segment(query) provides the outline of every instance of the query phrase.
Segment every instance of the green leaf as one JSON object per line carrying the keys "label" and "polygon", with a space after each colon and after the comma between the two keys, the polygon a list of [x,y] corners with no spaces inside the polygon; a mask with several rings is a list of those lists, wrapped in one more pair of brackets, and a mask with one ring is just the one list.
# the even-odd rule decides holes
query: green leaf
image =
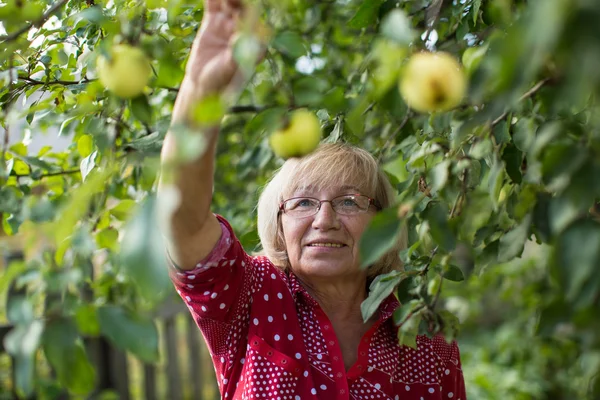
{"label": "green leaf", "polygon": [[403,304],[399,307],[394,310],[393,317],[394,324],[397,326],[401,326],[405,321],[406,318],[415,310],[422,307],[423,305],[421,302],[417,301],[412,302]]}
{"label": "green leaf", "polygon": [[87,157],[82,160],[80,164],[80,169],[83,182],[89,174],[96,165],[95,163],[95,159],[98,153],[99,152],[95,151],[92,153]]}
{"label": "green leaf", "polygon": [[226,111],[224,102],[221,96],[217,95],[213,95],[211,96],[207,96],[201,99],[194,107],[193,120],[201,126],[211,126],[218,125],[224,116]]}
{"label": "green leaf", "polygon": [[500,243],[498,259],[499,262],[507,262],[521,255],[523,251],[525,243],[529,236],[529,229],[531,222],[531,215],[527,215],[521,223],[505,234],[500,239]]}
{"label": "green leaf", "polygon": [[451,281],[458,282],[465,280],[463,272],[459,267],[451,264],[444,267],[443,274],[442,273],[443,278]]}
{"label": "green leaf", "polygon": [[281,107],[270,108],[259,113],[252,118],[245,127],[245,133],[249,135],[256,135],[274,131],[278,129],[283,125],[282,120],[288,111],[285,108]]}
{"label": "green leaf", "polygon": [[379,8],[383,2],[383,0],[370,0],[361,2],[359,7],[357,11],[348,23],[348,26],[353,29],[359,29],[367,27],[376,23],[378,18]]}
{"label": "green leaf", "polygon": [[359,243],[359,247],[361,262],[361,268],[365,268],[373,264],[392,248],[397,242],[401,224],[397,216],[397,212],[396,208],[392,207],[377,213],[373,218],[362,235]]}
{"label": "green leaf", "polygon": [[480,0],[473,0],[472,6],[473,24],[475,26],[476,26],[482,1]]}
{"label": "green leaf", "polygon": [[393,271],[384,275],[380,275],[375,278],[371,284],[368,297],[361,304],[361,311],[364,322],[367,322],[378,309],[381,303],[393,292],[395,288],[406,275],[400,271]]}
{"label": "green leaf", "polygon": [[543,150],[542,165],[542,174],[544,179],[548,184],[551,190],[560,190],[567,186],[573,173],[582,165],[586,162],[587,152],[577,145],[569,143],[551,143]]}
{"label": "green leaf", "polygon": [[134,209],[137,204],[134,200],[130,199],[123,199],[114,207],[109,210],[110,214],[119,220],[124,221],[128,219],[131,215]]}
{"label": "green leaf", "polygon": [[78,152],[82,158],[88,157],[92,152],[93,148],[93,137],[90,135],[85,134],[87,135],[83,135],[78,139],[77,144],[77,148]]}
{"label": "green leaf", "polygon": [[44,329],[44,322],[37,320],[33,320],[26,324],[18,324],[8,333],[4,339],[4,347],[7,353],[11,355],[14,359],[14,383],[18,392],[23,397],[28,397],[34,391],[34,378],[35,354],[39,345],[41,336]]}
{"label": "green leaf", "polygon": [[533,144],[537,127],[534,120],[530,118],[520,118],[514,127],[513,140],[514,145],[522,152],[528,152],[532,144]]}
{"label": "green leaf", "polygon": [[101,306],[97,311],[101,333],[107,337],[115,346],[125,351],[129,351],[142,360],[146,362],[156,362],[159,356],[158,339],[158,332],[156,327],[152,320],[143,318],[117,306]]}
{"label": "green leaf", "polygon": [[404,279],[403,279],[397,287],[396,294],[399,301],[401,305],[406,304],[413,298],[413,294],[411,292],[415,285],[415,280],[413,276],[408,276]]}
{"label": "green leaf", "polygon": [[81,220],[83,216],[87,213],[89,205],[94,195],[100,191],[115,170],[108,168],[101,171],[97,169],[91,173],[85,183],[71,193],[70,197],[63,207],[62,213],[57,220],[55,229],[54,230],[56,243],[60,244],[67,238],[71,236],[77,223]]}
{"label": "green leaf", "polygon": [[47,325],[43,335],[42,341],[45,355],[47,359],[52,366],[60,383],[68,389],[71,393],[81,395],[87,394],[93,390],[95,385],[95,372],[94,368],[89,361],[85,352],[82,341],[78,334],[77,329],[73,321],[66,319],[54,319]]}
{"label": "green leaf", "polygon": [[89,336],[96,336],[100,334],[100,327],[97,314],[97,310],[95,306],[91,304],[83,304],[77,308],[75,312],[75,321],[77,325],[78,330],[84,335]]}
{"label": "green leaf", "polygon": [[407,15],[400,9],[396,8],[387,14],[383,20],[381,26],[381,32],[383,36],[403,46],[407,46],[413,41],[416,36],[415,32],[413,31],[411,22]]}
{"label": "green leaf", "polygon": [[166,264],[165,244],[156,219],[158,214],[156,207],[156,199],[148,196],[126,227],[121,244],[120,258],[123,265],[123,272],[137,288],[141,296],[146,300],[156,304],[171,290],[172,285],[168,276]]}
{"label": "green leaf", "polygon": [[456,316],[447,310],[442,310],[438,312],[438,316],[442,319],[443,324],[443,328],[442,332],[445,338],[448,343],[456,339],[460,331],[460,322],[457,316]]}
{"label": "green leaf", "polygon": [[21,260],[11,261],[6,267],[3,271],[2,275],[2,279],[0,279],[0,304],[5,304],[3,298],[9,287],[9,286],[14,280],[16,278],[22,274],[27,270],[27,266],[25,262]]}
{"label": "green leaf", "polygon": [[118,251],[118,231],[115,229],[110,227],[105,229],[101,230],[96,233],[96,241],[98,248],[105,248],[110,250],[114,252]]}
{"label": "green leaf", "polygon": [[252,34],[242,33],[237,39],[234,44],[233,51],[233,56],[240,70],[246,78],[250,77],[255,69],[256,64],[262,51],[261,44],[258,38]]}
{"label": "green leaf", "polygon": [[146,96],[142,95],[136,97],[131,100],[131,110],[133,115],[142,122],[148,124],[152,122],[153,111],[150,105]]}
{"label": "green leaf", "polygon": [[294,96],[296,103],[300,105],[315,106],[320,105],[323,99],[324,95],[330,87],[328,80],[318,78],[313,76],[307,76],[301,78],[293,83]]}
{"label": "green leaf", "polygon": [[[564,290],[567,300],[574,302],[577,300],[585,284],[590,280],[597,282],[600,280],[599,275],[595,273],[600,262],[600,223],[585,219],[573,223],[557,238],[552,259],[552,268]],[[582,307],[587,304],[581,304]]]}
{"label": "green leaf", "polygon": [[523,161],[523,153],[516,147],[512,145],[507,145],[504,150],[502,155],[502,159],[506,165],[506,171],[511,180],[516,184],[520,184],[522,180],[521,166]]}
{"label": "green leaf", "polygon": [[302,56],[306,54],[307,52],[303,42],[302,37],[298,33],[290,31],[285,31],[280,33],[273,39],[272,44],[274,48],[286,55],[292,58],[297,58]]}
{"label": "green leaf", "polygon": [[415,349],[418,347],[416,341],[419,331],[419,326],[423,317],[418,313],[412,315],[406,322],[399,327],[398,332],[398,339],[400,345],[409,347]]}
{"label": "green leaf", "polygon": [[456,245],[456,238],[448,223],[449,211],[446,205],[440,202],[432,201],[427,206],[427,207],[423,213],[423,217],[429,222],[430,232],[433,240],[445,250],[448,251],[452,251]]}
{"label": "green leaf", "polygon": [[490,197],[495,208],[498,206],[499,199],[501,190],[504,183],[505,172],[504,163],[501,161],[496,159],[493,164],[488,177],[488,185]]}

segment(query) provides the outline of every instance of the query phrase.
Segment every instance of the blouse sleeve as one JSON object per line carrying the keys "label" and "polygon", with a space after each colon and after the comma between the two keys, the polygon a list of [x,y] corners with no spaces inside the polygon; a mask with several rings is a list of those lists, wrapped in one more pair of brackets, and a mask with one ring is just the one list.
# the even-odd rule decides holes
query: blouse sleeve
{"label": "blouse sleeve", "polygon": [[243,249],[233,232],[231,227],[223,217],[217,216],[222,228],[222,235],[212,252],[192,270],[181,270],[171,263],[170,275],[177,291],[189,309],[204,337],[213,359],[216,371],[224,373],[227,369],[245,348],[252,294],[259,289],[260,280],[255,278],[256,269],[252,267],[252,259]]}

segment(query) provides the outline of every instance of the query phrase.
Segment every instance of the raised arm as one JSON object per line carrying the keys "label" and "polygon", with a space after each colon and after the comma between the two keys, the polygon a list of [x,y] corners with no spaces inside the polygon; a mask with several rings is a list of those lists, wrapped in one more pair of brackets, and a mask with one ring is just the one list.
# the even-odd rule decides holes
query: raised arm
{"label": "raised arm", "polygon": [[[159,187],[159,196],[165,196],[168,187],[174,187],[179,193],[179,203],[168,223],[169,251],[176,264],[183,269],[193,269],[196,263],[209,254],[221,236],[221,226],[211,211],[215,154],[219,126],[201,127],[192,119],[192,110],[204,97],[218,93],[233,93],[238,91],[241,81],[238,77],[238,69],[232,54],[233,37],[241,14],[241,4],[239,0],[205,0],[205,10],[202,24],[193,44],[183,80],[176,101],[172,118],[172,129],[167,134],[162,148],[161,161],[163,173]],[[177,143],[176,135],[171,131],[182,124],[196,134],[204,136],[208,145],[204,153],[195,161],[183,163],[177,159],[177,146],[186,144]]]}

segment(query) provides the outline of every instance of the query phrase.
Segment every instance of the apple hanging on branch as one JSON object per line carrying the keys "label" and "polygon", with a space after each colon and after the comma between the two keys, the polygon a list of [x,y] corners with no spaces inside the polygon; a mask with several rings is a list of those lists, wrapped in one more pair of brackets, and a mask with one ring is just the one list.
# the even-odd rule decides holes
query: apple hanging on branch
{"label": "apple hanging on branch", "polygon": [[467,81],[461,66],[453,56],[444,52],[433,53],[429,52],[423,52],[412,55],[405,68],[399,83],[399,90],[407,105],[416,111],[423,112],[447,111],[458,106],[465,95],[467,87]]}
{"label": "apple hanging on branch", "polygon": [[97,60],[97,68],[99,79],[103,86],[117,96],[123,98],[131,98],[136,97],[142,93],[150,78],[152,71],[149,59],[141,49],[127,44],[119,44],[112,47],[108,57],[104,55],[100,55]]}
{"label": "apple hanging on branch", "polygon": [[285,159],[292,157],[301,157],[310,153],[315,150],[319,143],[321,138],[321,126],[319,120],[314,113],[304,109],[300,109],[293,112],[289,118],[289,122],[285,126],[271,134],[269,141],[271,147],[276,155]]}

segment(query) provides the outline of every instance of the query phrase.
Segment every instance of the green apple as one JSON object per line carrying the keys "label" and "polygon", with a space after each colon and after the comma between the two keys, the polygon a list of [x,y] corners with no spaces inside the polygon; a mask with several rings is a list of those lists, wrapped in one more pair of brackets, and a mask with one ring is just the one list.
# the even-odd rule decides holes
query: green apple
{"label": "green apple", "polygon": [[422,112],[447,111],[459,105],[466,92],[467,81],[461,66],[453,56],[444,52],[433,53],[429,52],[422,52],[413,55],[409,60],[400,79],[399,86],[400,93],[406,102],[412,109]]}
{"label": "green apple", "polygon": [[321,128],[320,123],[315,114],[307,110],[296,110],[291,115],[288,124],[281,129],[274,132],[270,137],[269,143],[275,154],[282,158],[286,159],[292,157],[301,157],[310,153],[318,146],[321,138]]}
{"label": "green apple", "polygon": [[112,47],[110,53],[110,58],[102,55],[97,58],[97,68],[99,79],[103,86],[117,96],[124,98],[132,98],[141,94],[149,79],[152,71],[149,60],[145,54],[141,49],[125,44],[120,44]]}

